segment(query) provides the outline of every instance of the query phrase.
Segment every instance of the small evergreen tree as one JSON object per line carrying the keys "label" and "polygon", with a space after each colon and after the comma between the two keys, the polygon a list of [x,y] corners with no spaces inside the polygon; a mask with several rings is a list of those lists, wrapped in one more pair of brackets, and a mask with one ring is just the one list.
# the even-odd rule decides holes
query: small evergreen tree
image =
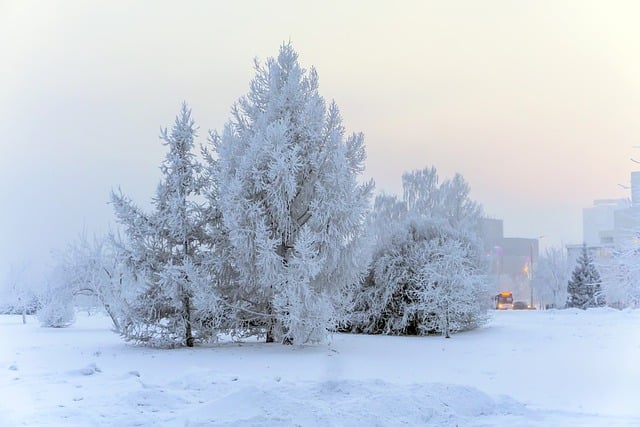
{"label": "small evergreen tree", "polygon": [[586,244],[583,244],[582,252],[577,261],[577,264],[568,283],[567,292],[568,296],[566,306],[569,308],[578,308],[585,309],[591,307],[599,307],[605,305],[605,299],[601,287],[601,278],[587,249]]}
{"label": "small evergreen tree", "polygon": [[152,201],[156,211],[147,215],[121,194],[112,194],[112,200],[119,222],[124,225],[124,231],[128,239],[120,248],[120,254],[131,273],[123,284],[123,318],[119,322],[121,332],[126,339],[157,346],[194,345],[194,341],[207,339],[214,335],[216,311],[215,296],[208,266],[210,253],[206,251],[208,238],[206,210],[197,203],[197,197],[201,192],[205,183],[201,175],[201,166],[192,152],[196,130],[190,111],[184,103],[170,134],[165,129],[161,131],[161,138],[169,150],[160,168],[164,178],[158,186],[156,196]]}

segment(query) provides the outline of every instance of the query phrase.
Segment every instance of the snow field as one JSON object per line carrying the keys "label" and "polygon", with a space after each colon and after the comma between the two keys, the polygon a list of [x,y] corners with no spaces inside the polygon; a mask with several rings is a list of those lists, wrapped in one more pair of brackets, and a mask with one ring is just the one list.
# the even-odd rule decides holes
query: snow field
{"label": "snow field", "polygon": [[203,426],[322,425],[365,426],[425,425],[434,426],[629,426],[640,425],[640,410],[637,405],[640,388],[640,311],[596,309],[493,312],[488,326],[447,339],[440,337],[392,337],[336,334],[328,346],[287,346],[254,342],[226,343],[189,349],[159,350],[128,345],[110,331],[107,317],[79,313],[77,324],[65,329],[40,328],[34,318],[22,326],[20,316],[0,316],[0,426]]}

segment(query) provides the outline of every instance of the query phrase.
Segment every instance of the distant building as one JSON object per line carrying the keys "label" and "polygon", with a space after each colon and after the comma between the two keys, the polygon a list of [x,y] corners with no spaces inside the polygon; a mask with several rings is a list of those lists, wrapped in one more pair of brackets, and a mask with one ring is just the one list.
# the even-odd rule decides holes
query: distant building
{"label": "distant building", "polygon": [[[614,247],[610,244],[598,244],[596,245],[587,245],[587,250],[592,259],[596,262],[596,266],[598,267],[608,262],[612,256]],[[567,258],[567,264],[570,268],[570,271],[573,271],[582,252],[583,244],[566,244]]]}
{"label": "distant building", "polygon": [[600,199],[594,201],[592,207],[583,209],[583,242],[590,246],[606,245],[614,243],[615,233],[615,218],[616,212],[628,209],[630,204],[628,199]]}
{"label": "distant building", "polygon": [[640,206],[636,206],[632,204],[632,206],[626,209],[618,210],[614,213],[614,221],[613,242],[614,246],[619,247],[629,243],[631,241],[637,241],[640,231]]}
{"label": "distant building", "polygon": [[502,241],[504,237],[503,230],[503,221],[498,219],[484,218],[481,223],[482,233],[484,244],[485,249],[490,250],[494,248],[502,245]]}
{"label": "distant building", "polygon": [[[589,248],[593,248],[594,257],[610,252],[614,248],[623,246],[631,240],[637,239],[640,231],[640,171],[631,173],[631,199],[603,199],[595,200],[592,207],[583,209],[583,241]],[[580,245],[568,245],[567,250],[572,252],[579,251]]]}
{"label": "distant building", "polygon": [[[595,262],[598,269],[606,269],[616,250],[624,247],[631,243],[637,244],[640,240],[640,171],[631,172],[631,199],[605,199],[595,200],[592,207],[583,209],[583,241],[587,246],[587,250]],[[582,250],[583,244],[566,244],[568,266],[572,269],[576,264]]]}
{"label": "distant building", "polygon": [[538,258],[538,240],[531,238],[521,238],[511,237],[509,238],[504,238],[502,245],[504,252],[504,261],[503,272],[514,275],[523,274],[528,277],[531,275],[531,269],[532,263],[536,263]]}
{"label": "distant building", "polygon": [[489,266],[489,273],[492,278],[492,292],[496,294],[502,291],[512,291],[515,300],[530,301],[531,295],[530,283],[532,271],[538,259],[539,244],[538,239],[514,237],[504,237],[503,230],[503,221],[498,219],[484,218],[482,225],[482,232],[485,250]]}
{"label": "distant building", "polygon": [[[640,207],[635,207],[626,199],[609,199],[607,200],[594,200],[594,206],[583,209],[583,238],[589,253],[598,266],[603,266],[609,262],[615,249],[620,247],[634,237],[636,232],[640,229]],[[582,250],[583,244],[566,244],[568,266],[575,266]]]}

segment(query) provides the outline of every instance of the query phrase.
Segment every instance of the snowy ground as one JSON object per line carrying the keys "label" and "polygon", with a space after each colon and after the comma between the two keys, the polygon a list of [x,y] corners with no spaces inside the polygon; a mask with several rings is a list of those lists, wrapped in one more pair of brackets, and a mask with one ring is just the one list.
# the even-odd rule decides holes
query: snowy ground
{"label": "snowy ground", "polygon": [[69,329],[41,329],[32,317],[22,326],[20,316],[0,316],[0,426],[26,425],[31,426],[260,426],[264,425],[341,426],[393,426],[397,425],[458,426],[640,426],[640,311],[586,310],[493,312],[490,324],[477,331],[455,335],[453,339],[336,335],[330,345],[302,347],[255,343],[230,343],[192,349],[158,350],[129,346],[108,330],[109,324],[105,317],[80,315],[77,323]]}

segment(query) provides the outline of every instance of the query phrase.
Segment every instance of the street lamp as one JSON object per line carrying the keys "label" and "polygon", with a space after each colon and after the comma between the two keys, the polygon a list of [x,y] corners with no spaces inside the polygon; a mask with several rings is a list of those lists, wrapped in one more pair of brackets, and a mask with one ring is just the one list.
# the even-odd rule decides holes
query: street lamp
{"label": "street lamp", "polygon": [[[533,275],[534,271],[533,250],[533,243],[531,243],[530,248],[530,279],[529,283],[530,287],[530,307],[532,308],[534,307],[533,296]],[[539,240],[543,240],[546,236],[545,235],[541,235],[534,239],[538,242],[538,251],[539,253]]]}

